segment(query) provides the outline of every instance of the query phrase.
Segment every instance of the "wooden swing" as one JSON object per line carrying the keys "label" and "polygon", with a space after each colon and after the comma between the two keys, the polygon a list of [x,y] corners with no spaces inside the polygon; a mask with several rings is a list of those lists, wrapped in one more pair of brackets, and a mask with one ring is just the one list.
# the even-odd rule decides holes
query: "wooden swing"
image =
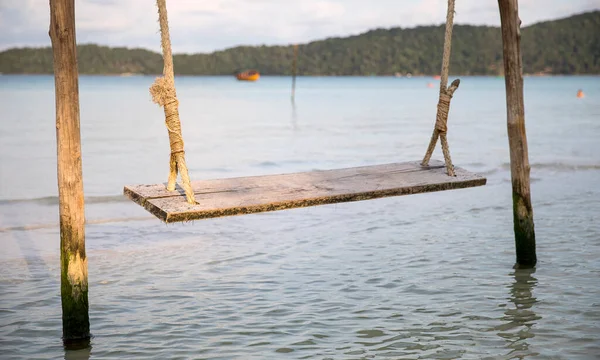
{"label": "wooden swing", "polygon": [[[158,78],[150,89],[154,101],[164,108],[165,120],[169,135],[171,153],[170,160],[170,173],[167,184],[125,186],[123,194],[166,223],[280,210],[295,208],[439,191],[486,185],[486,178],[452,165],[446,134],[450,100],[461,82],[457,79],[447,88],[454,9],[454,0],[448,0],[448,6],[439,96],[435,126],[429,145],[423,160],[370,166],[273,175],[208,180],[190,181],[184,155],[184,144],[182,136],[175,88],[173,63],[167,16],[166,0],[157,0],[164,62],[163,77]],[[445,161],[430,161],[439,137]],[[181,174],[181,187],[176,187],[177,173]]]}

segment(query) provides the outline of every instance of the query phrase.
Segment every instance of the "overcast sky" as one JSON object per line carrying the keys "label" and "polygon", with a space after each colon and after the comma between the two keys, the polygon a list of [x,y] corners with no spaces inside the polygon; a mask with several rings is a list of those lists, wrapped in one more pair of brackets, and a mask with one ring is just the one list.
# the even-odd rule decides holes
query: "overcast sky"
{"label": "overcast sky", "polygon": [[[297,42],[301,43],[333,36],[346,36],[363,32],[374,28],[407,27],[444,23],[447,0],[167,0],[170,29],[174,52],[209,52],[239,45],[286,44]],[[154,0],[76,0],[77,43],[94,43],[113,46],[141,47],[160,51],[156,8]],[[0,50],[18,46],[50,46],[48,34],[49,18],[48,0],[0,0]],[[600,0],[520,0],[520,15],[524,26],[540,21],[560,18],[587,11],[600,9]],[[456,0],[455,22],[462,24],[476,24],[499,25],[498,0]]]}

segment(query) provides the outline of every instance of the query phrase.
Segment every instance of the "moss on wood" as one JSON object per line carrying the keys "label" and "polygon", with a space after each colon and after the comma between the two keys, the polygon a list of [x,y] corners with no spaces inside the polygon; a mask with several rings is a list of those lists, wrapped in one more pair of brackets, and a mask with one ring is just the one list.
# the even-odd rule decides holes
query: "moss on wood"
{"label": "moss on wood", "polygon": [[526,205],[526,201],[517,193],[513,191],[513,218],[515,239],[517,267],[522,268],[528,268],[533,267],[537,264],[536,246],[533,215],[533,209],[529,206]]}
{"label": "moss on wood", "polygon": [[[90,339],[90,333],[88,295],[87,264],[85,249],[73,244],[81,243],[72,237],[81,235],[75,234],[70,227],[61,225],[61,290],[63,333],[63,340],[66,344],[83,340]],[[74,276],[74,272],[81,273]]]}

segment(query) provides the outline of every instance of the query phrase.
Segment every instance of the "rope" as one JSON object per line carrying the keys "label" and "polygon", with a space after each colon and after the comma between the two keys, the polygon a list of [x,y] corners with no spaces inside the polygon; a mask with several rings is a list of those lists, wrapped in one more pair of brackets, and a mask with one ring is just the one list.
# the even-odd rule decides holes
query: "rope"
{"label": "rope", "polygon": [[185,192],[187,202],[191,204],[197,204],[191,185],[185,160],[184,143],[182,136],[178,108],[179,103],[176,96],[173,61],[170,39],[166,5],[166,0],[157,0],[161,37],[161,44],[164,63],[163,76],[156,79],[150,89],[153,101],[164,108],[166,126],[168,131],[171,152],[170,159],[170,172],[167,186],[167,190],[174,191],[178,172],[181,174],[182,182],[182,186]]}
{"label": "rope", "polygon": [[454,92],[458,89],[460,83],[459,79],[454,80],[451,85],[447,87],[450,58],[453,23],[455,0],[448,0],[448,6],[446,22],[443,56],[441,73],[439,99],[437,107],[436,122],[428,148],[421,164],[423,166],[427,166],[435,148],[438,138],[440,138],[446,166],[448,176],[455,176],[446,135],[447,131],[447,120],[450,106],[450,102]]}

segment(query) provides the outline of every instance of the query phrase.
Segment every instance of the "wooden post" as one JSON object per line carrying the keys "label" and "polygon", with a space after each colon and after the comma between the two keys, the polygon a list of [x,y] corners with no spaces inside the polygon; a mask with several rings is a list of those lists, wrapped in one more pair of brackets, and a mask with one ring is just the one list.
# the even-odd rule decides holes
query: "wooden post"
{"label": "wooden post", "polygon": [[295,86],[296,82],[297,66],[298,47],[297,43],[294,47],[293,65],[292,68],[292,93],[291,97],[293,102],[295,98]]}
{"label": "wooden post", "polygon": [[518,0],[498,0],[500,12],[503,49],[507,110],[507,123],[510,153],[514,227],[517,265],[521,267],[532,267],[537,263],[533,213],[530,192],[530,171],[524,113],[522,61],[520,50],[520,20],[518,14]]}
{"label": "wooden post", "polygon": [[50,0],[50,35],[53,52],[55,85],[58,189],[59,196],[61,265],[61,287],[63,338],[65,344],[89,340],[88,285],[87,263],[85,247],[84,202],[80,137],[78,78],[78,70],[76,49],[75,16],[74,0]]}

